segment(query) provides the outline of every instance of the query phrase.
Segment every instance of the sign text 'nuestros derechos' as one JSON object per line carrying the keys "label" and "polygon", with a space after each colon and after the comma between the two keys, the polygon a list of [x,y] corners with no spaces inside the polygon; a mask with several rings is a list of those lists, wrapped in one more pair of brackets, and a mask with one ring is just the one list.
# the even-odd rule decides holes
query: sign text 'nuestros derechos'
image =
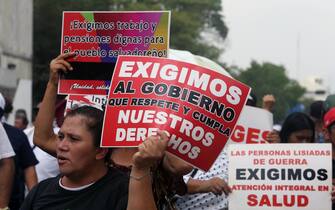
{"label": "sign text 'nuestros derechos'", "polygon": [[243,84],[219,73],[196,65],[163,58],[157,58],[126,56],[120,56],[117,63],[111,84],[106,112],[102,146],[136,146],[148,136],[156,134],[158,129],[165,130],[170,134],[169,151],[181,158],[205,170],[209,168],[226,143],[235,125],[246,99],[249,88]]}

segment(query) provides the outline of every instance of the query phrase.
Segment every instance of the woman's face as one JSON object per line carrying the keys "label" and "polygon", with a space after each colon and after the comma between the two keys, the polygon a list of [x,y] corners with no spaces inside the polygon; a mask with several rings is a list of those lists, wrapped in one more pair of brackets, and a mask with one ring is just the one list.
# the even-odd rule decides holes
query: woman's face
{"label": "woman's face", "polygon": [[94,140],[92,134],[88,130],[86,126],[87,118],[82,116],[79,115],[66,118],[58,134],[57,149],[56,148],[60,172],[64,175],[79,174],[83,174],[88,171],[96,162],[96,149],[94,145]]}
{"label": "woman's face", "polygon": [[296,131],[290,134],[288,138],[288,143],[313,143],[314,141],[313,131],[308,129],[306,129],[302,130]]}

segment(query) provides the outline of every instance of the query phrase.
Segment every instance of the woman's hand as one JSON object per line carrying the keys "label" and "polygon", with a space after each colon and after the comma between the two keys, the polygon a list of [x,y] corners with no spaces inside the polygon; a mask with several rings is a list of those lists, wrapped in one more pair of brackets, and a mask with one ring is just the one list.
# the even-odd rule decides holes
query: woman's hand
{"label": "woman's hand", "polygon": [[58,85],[59,73],[62,72],[72,71],[73,69],[73,68],[67,60],[67,59],[72,58],[77,54],[73,53],[64,53],[66,54],[62,54],[57,57],[50,62],[50,68],[49,79],[49,83],[56,86]]}
{"label": "woman's hand", "polygon": [[224,180],[218,177],[214,177],[210,179],[205,181],[204,184],[205,188],[207,192],[211,192],[215,194],[216,195],[222,195],[220,194],[225,193],[227,195],[232,192],[231,188],[228,185]]}
{"label": "woman's hand", "polygon": [[157,162],[163,158],[166,149],[168,144],[168,138],[167,134],[163,131],[159,131],[157,136],[151,136],[146,139],[143,143],[139,145],[138,150],[139,151],[135,153],[133,157],[133,167],[135,167],[142,170],[147,170]]}

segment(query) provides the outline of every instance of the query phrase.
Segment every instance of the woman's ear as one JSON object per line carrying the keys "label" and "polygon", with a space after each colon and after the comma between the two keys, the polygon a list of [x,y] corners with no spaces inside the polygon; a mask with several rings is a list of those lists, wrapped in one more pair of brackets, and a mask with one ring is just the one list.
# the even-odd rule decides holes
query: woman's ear
{"label": "woman's ear", "polygon": [[109,150],[108,148],[97,148],[96,151],[96,158],[97,160],[104,159],[107,154]]}

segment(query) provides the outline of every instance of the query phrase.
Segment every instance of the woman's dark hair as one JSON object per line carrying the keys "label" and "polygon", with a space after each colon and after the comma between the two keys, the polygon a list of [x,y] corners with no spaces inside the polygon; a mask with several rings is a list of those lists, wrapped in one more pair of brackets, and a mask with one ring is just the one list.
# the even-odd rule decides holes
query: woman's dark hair
{"label": "woman's dark hair", "polygon": [[82,106],[68,112],[65,118],[69,117],[73,117],[79,115],[80,115],[87,118],[86,123],[87,128],[88,130],[92,135],[94,139],[94,144],[97,148],[100,147],[100,142],[102,130],[103,120],[103,112],[100,110],[96,108],[88,106]]}
{"label": "woman's dark hair", "polygon": [[303,130],[307,129],[312,131],[312,136],[314,139],[315,131],[314,123],[312,120],[307,114],[300,112],[297,112],[290,114],[285,120],[282,126],[281,130],[279,134],[281,141],[281,143],[288,143],[288,139],[290,135],[294,132]]}

